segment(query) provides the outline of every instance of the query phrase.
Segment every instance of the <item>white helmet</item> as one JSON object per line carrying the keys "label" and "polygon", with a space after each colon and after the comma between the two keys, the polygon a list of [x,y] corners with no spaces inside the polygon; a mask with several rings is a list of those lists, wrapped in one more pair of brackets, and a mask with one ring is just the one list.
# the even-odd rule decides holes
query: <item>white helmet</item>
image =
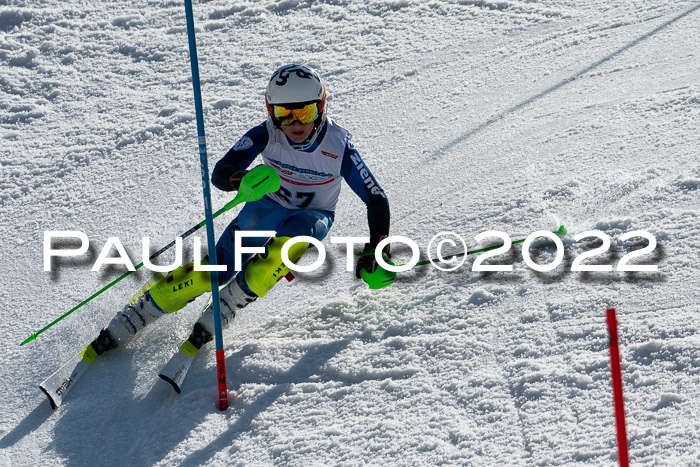
{"label": "white helmet", "polygon": [[311,68],[305,65],[295,64],[290,64],[277,69],[270,79],[266,89],[265,97],[268,113],[274,125],[279,126],[279,120],[274,116],[273,105],[285,105],[293,108],[297,108],[310,103],[317,103],[318,116],[315,121],[317,128],[324,120],[324,113],[326,101],[326,94],[325,87],[319,75]]}

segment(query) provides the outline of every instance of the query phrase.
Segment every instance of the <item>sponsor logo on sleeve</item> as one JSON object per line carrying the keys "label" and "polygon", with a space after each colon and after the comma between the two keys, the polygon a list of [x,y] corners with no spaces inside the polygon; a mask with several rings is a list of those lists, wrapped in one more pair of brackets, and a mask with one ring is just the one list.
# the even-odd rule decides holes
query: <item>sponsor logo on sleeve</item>
{"label": "sponsor logo on sleeve", "polygon": [[364,165],[360,158],[356,154],[351,154],[351,159],[355,165],[356,169],[358,170],[367,188],[371,193],[375,195],[379,195],[386,198],[384,193],[379,187],[373,179],[369,172]]}
{"label": "sponsor logo on sleeve", "polygon": [[252,140],[248,137],[246,136],[242,136],[234,146],[233,149],[236,151],[242,151],[250,148],[254,145],[253,144]]}

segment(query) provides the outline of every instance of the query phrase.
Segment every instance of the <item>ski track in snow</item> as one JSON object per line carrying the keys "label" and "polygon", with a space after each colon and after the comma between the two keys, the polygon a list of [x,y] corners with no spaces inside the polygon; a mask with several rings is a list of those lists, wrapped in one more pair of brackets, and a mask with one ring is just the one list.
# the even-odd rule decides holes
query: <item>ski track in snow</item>
{"label": "ski track in snow", "polygon": [[[391,199],[392,233],[413,238],[423,249],[440,230],[458,232],[473,250],[475,234],[500,229],[515,239],[566,224],[565,261],[551,273],[537,273],[523,263],[520,244],[490,262],[515,265],[512,272],[472,273],[473,256],[454,273],[427,266],[400,275],[391,288],[372,292],[345,270],[345,253],[327,241],[328,257],[321,270],[301,275],[240,312],[232,328],[225,331],[229,386],[238,398],[226,413],[217,412],[213,352],[207,348],[196,361],[179,396],[155,376],[192,327],[207,298],[155,323],[128,347],[100,359],[54,413],[37,384],[92,339],[148,276],[137,272],[24,347],[17,344],[123,272],[118,267],[89,272],[108,236],[120,237],[134,262],[140,261],[142,235],[163,246],[202,219],[201,188],[183,3],[0,1],[0,192],[2,377],[0,381],[0,463],[4,465],[611,465],[617,461],[604,309],[617,307],[631,460],[634,465],[700,464],[700,352],[698,259],[700,70],[697,2],[543,2],[456,0],[285,1],[203,2],[194,5],[210,168],[245,130],[263,120],[262,90],[275,67],[295,60],[315,67],[326,78],[331,116],[354,133],[354,143]],[[600,245],[593,240],[573,242],[576,232],[601,230],[612,238],[611,251],[589,262],[616,265],[624,255],[645,245],[638,239],[620,242],[623,233],[642,229],[654,234],[659,246],[642,260],[660,266],[657,273],[579,273],[570,271],[575,256]],[[85,258],[53,261],[55,272],[43,273],[43,231],[82,230],[92,242]],[[344,187],[331,236],[366,235],[363,204]],[[538,263],[552,262],[555,250],[541,240],[530,248]],[[217,190],[211,194],[215,210],[230,199]],[[407,260],[411,251],[395,244],[393,257]],[[218,233],[234,216],[229,213],[215,223]]]}

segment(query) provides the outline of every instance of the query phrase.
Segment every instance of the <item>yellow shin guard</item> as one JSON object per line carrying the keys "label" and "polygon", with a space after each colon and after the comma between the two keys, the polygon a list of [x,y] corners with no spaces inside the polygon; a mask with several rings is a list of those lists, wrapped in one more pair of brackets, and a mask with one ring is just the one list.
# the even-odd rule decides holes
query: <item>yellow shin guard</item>
{"label": "yellow shin guard", "polygon": [[[168,312],[174,312],[180,310],[197,297],[203,293],[211,291],[210,275],[208,271],[194,271],[194,264],[193,262],[176,269],[170,273],[150,288],[151,297],[160,308]],[[202,261],[202,265],[207,264],[206,261]]]}
{"label": "yellow shin guard", "polygon": [[[258,253],[245,268],[245,280],[248,286],[257,296],[262,297],[273,288],[281,278],[286,277],[291,281],[293,277],[290,273],[290,269],[283,263],[281,251],[284,244],[291,239],[289,237],[272,237],[267,245],[267,256],[263,257]],[[308,243],[304,242],[300,242],[292,245],[288,251],[288,257],[290,261],[296,264],[301,258],[308,247]]]}

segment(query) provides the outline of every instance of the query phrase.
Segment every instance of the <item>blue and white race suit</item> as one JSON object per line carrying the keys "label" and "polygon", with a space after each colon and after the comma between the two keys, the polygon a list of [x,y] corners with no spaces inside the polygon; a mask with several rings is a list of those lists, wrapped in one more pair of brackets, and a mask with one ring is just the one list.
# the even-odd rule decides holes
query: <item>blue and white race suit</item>
{"label": "blue and white race suit", "polygon": [[[229,225],[217,243],[217,259],[219,263],[227,265],[227,271],[219,274],[221,284],[227,282],[236,272],[234,268],[234,236],[236,230],[275,230],[278,236],[311,236],[321,241],[327,234],[334,220],[334,210],[340,193],[342,177],[367,206],[371,245],[376,245],[382,237],[388,235],[390,220],[389,204],[385,194],[350,141],[350,133],[327,118],[314,143],[308,149],[300,150],[269,119],[248,131],[215,166],[212,176],[212,183],[221,190],[229,191],[233,189],[229,180],[232,174],[241,169],[247,169],[259,154],[264,163],[274,168],[280,176],[281,186],[279,191],[265,195],[260,201],[247,203],[236,218]],[[246,246],[262,246],[268,240],[264,238],[246,237],[242,243]],[[250,256],[243,255],[243,260],[247,261]]]}

